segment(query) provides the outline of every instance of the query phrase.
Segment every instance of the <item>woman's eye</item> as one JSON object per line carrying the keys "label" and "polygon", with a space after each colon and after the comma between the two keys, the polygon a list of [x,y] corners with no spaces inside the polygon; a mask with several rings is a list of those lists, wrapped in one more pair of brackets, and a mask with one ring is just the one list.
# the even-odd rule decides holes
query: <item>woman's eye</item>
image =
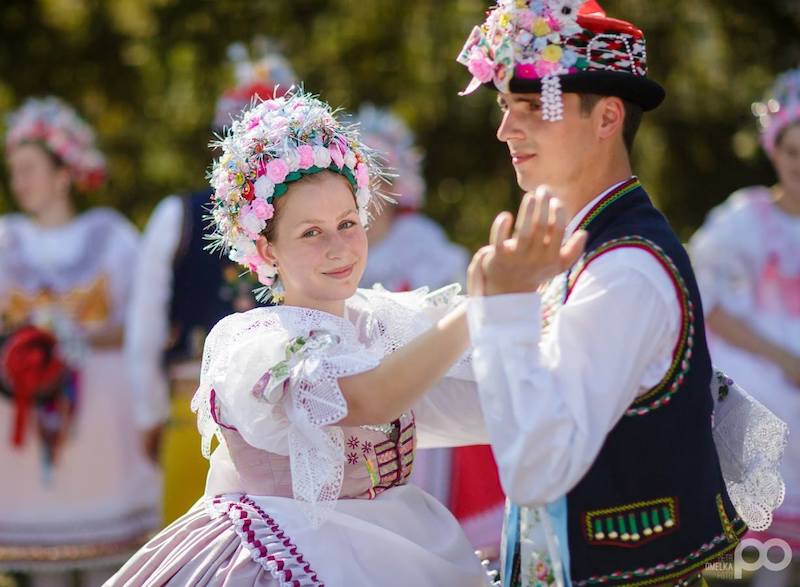
{"label": "woman's eye", "polygon": [[541,103],[539,102],[535,102],[531,101],[533,102],[529,102],[529,109],[532,111],[537,111],[541,109]]}
{"label": "woman's eye", "polygon": [[351,220],[348,220],[343,222],[339,225],[339,229],[346,229],[351,228],[355,226],[355,222]]}
{"label": "woman's eye", "polygon": [[302,238],[308,238],[316,236],[321,232],[317,229],[310,229],[302,234]]}

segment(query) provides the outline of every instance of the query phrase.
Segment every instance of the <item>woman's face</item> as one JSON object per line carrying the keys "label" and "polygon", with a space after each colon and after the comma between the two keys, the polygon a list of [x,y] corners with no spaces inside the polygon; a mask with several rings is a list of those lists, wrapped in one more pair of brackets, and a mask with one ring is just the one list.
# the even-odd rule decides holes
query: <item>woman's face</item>
{"label": "woman's face", "polygon": [[259,239],[258,250],[267,262],[276,263],[279,276],[285,290],[285,304],[307,307],[340,314],[344,301],[353,295],[363,274],[367,257],[367,239],[365,229],[361,226],[354,196],[347,179],[330,172],[323,172],[291,185],[286,194],[277,200],[277,211],[272,241],[268,242],[263,236]]}
{"label": "woman's face", "polygon": [[780,183],[786,192],[796,196],[800,196],[800,123],[796,123],[784,131],[777,145],[773,155],[773,162]]}
{"label": "woman's face", "polygon": [[57,198],[68,197],[70,185],[69,171],[65,167],[57,166],[50,155],[40,146],[35,144],[22,144],[13,148],[8,155],[8,165],[10,176],[11,189],[17,203],[24,213],[34,216],[38,215]]}

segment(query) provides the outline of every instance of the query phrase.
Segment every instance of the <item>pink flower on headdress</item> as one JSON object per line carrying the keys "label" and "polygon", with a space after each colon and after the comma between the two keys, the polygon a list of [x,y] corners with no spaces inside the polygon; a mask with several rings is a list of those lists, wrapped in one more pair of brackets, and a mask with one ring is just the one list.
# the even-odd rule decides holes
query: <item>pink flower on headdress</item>
{"label": "pink flower on headdress", "polygon": [[529,10],[523,10],[517,15],[517,20],[519,27],[530,31],[533,23],[534,17],[534,13]]}
{"label": "pink flower on headdress", "polygon": [[330,144],[329,148],[331,159],[338,168],[342,169],[344,166],[344,158],[339,145],[337,144]]}
{"label": "pink flower on headdress", "polygon": [[482,83],[486,83],[492,80],[494,73],[494,68],[491,62],[485,57],[481,51],[475,48],[472,52],[468,65],[469,72]]}
{"label": "pink flower on headdress", "polygon": [[289,171],[287,164],[280,159],[274,159],[267,164],[267,177],[275,184],[283,183]]}
{"label": "pink flower on headdress", "polygon": [[356,181],[359,188],[364,188],[368,187],[369,183],[369,172],[367,166],[363,163],[358,163],[355,170]]}
{"label": "pink flower on headdress", "polygon": [[308,169],[314,165],[314,153],[313,148],[309,145],[301,145],[297,150],[300,157],[300,169]]}
{"label": "pink flower on headdress", "polygon": [[257,238],[258,234],[265,228],[265,220],[258,217],[258,216],[249,204],[242,207],[239,214],[238,223],[243,230],[253,239]]}
{"label": "pink flower on headdress", "polygon": [[272,218],[274,213],[274,206],[263,200],[258,198],[250,203],[250,208],[253,214],[260,220],[268,220]]}
{"label": "pink flower on headdress", "polygon": [[552,62],[542,59],[534,64],[535,69],[538,77],[544,77],[556,73],[560,66],[558,62]]}

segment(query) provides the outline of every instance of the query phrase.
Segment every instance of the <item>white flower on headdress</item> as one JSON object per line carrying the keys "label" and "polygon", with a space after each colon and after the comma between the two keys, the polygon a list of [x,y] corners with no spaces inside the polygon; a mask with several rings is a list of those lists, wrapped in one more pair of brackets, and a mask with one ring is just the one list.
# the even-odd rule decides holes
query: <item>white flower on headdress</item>
{"label": "white flower on headdress", "polygon": [[345,156],[344,161],[345,165],[352,170],[354,170],[356,166],[357,161],[354,153],[350,150],[348,150]]}
{"label": "white flower on headdress", "polygon": [[262,176],[256,180],[254,184],[256,198],[266,199],[272,196],[274,192],[274,184],[266,176]]}
{"label": "white flower on headdress", "polygon": [[552,17],[558,22],[560,33],[563,37],[568,37],[576,34],[583,30],[581,26],[577,24],[577,19],[578,11],[585,0],[551,0],[549,5]]}
{"label": "white flower on headdress", "polygon": [[321,169],[326,169],[330,166],[331,162],[331,155],[329,149],[321,146],[314,146],[314,165]]}
{"label": "white flower on headdress", "polygon": [[284,157],[290,172],[297,171],[300,167],[300,154],[295,150],[289,150]]}

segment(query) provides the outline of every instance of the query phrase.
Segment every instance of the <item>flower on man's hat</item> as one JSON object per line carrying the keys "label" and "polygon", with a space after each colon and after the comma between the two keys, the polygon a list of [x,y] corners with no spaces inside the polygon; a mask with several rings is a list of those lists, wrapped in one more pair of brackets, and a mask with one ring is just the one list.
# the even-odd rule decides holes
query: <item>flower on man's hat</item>
{"label": "flower on man's hat", "polygon": [[578,11],[585,0],[556,0],[552,3],[551,16],[558,24],[558,30],[562,35],[571,36],[580,32],[582,28],[577,22]]}
{"label": "flower on man's hat", "polygon": [[[474,27],[457,59],[469,69],[472,79],[461,95],[469,94],[490,81],[499,92],[523,91],[542,92],[543,103],[552,105],[542,110],[543,120],[560,120],[562,110],[561,91],[604,93],[610,91],[618,96],[639,104],[645,111],[654,108],[665,98],[663,88],[647,78],[646,51],[643,33],[630,23],[607,16],[596,0],[498,0],[482,25]],[[560,85],[566,80],[570,85],[566,89]]]}

